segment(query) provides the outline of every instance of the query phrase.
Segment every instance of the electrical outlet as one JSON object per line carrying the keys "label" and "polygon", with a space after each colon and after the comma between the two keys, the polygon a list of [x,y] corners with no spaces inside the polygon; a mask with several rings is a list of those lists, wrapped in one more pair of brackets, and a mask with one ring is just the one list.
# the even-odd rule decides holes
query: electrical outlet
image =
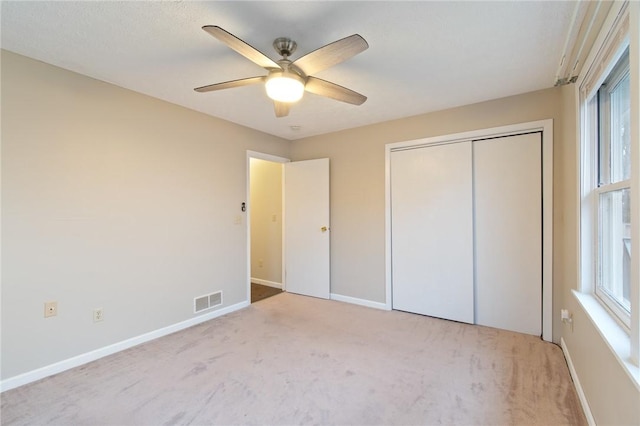
{"label": "electrical outlet", "polygon": [[57,303],[56,301],[52,301],[50,302],[45,302],[44,307],[44,317],[46,318],[56,316],[58,311]]}
{"label": "electrical outlet", "polygon": [[259,267],[263,267],[263,259],[259,259],[258,261],[258,265]]}
{"label": "electrical outlet", "polygon": [[569,324],[571,332],[573,332],[573,317],[569,310],[565,309],[561,309],[561,321],[565,324]]}
{"label": "electrical outlet", "polygon": [[93,321],[95,322],[99,322],[103,321],[103,309],[101,308],[97,308],[93,310]]}

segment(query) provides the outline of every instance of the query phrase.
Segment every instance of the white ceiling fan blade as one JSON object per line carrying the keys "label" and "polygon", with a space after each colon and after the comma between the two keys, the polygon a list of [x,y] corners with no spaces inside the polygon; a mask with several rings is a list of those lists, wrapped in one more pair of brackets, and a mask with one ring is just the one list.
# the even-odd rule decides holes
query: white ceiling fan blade
{"label": "white ceiling fan blade", "polygon": [[313,77],[308,77],[305,87],[306,91],[322,96],[331,98],[340,101],[355,105],[362,105],[367,99],[367,97],[354,91],[330,82],[328,81]]}
{"label": "white ceiling fan blade", "polygon": [[193,89],[197,92],[201,93],[232,88],[250,85],[260,83],[264,81],[266,77],[263,76],[259,77],[255,77],[247,78],[224,82],[209,85],[200,87]]}
{"label": "white ceiling fan blade", "polygon": [[281,67],[275,62],[262,53],[234,35],[217,26],[208,25],[202,27],[202,29],[248,59],[260,66],[267,69],[280,69]]}
{"label": "white ceiling fan blade", "polygon": [[290,104],[282,102],[274,101],[274,108],[276,117],[284,117],[288,115],[289,113],[290,108]]}
{"label": "white ceiling fan blade", "polygon": [[294,64],[307,75],[311,75],[335,65],[352,57],[368,48],[368,43],[358,33],[347,37],[321,47],[294,61]]}

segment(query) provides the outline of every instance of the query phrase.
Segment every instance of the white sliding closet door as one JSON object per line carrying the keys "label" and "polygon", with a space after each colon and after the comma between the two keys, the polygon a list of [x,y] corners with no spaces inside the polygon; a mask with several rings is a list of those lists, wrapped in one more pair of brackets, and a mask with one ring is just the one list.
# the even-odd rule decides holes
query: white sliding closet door
{"label": "white sliding closet door", "polygon": [[475,206],[476,303],[476,324],[536,335],[541,335],[542,319],[542,218],[541,133],[527,134],[483,140],[473,141]]}
{"label": "white sliding closet door", "polygon": [[451,144],[431,146],[392,152],[390,165],[391,179],[392,275],[392,305],[394,309],[470,323],[474,321],[473,256],[472,149],[470,141]]}

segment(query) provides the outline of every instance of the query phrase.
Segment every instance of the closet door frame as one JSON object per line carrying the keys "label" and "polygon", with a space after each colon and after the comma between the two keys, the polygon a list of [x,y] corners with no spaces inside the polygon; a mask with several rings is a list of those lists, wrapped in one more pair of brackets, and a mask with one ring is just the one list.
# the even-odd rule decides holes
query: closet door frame
{"label": "closet door frame", "polygon": [[546,341],[552,341],[553,327],[553,180],[553,119],[529,122],[452,134],[386,144],[385,149],[385,236],[386,296],[385,309],[392,310],[392,261],[391,240],[392,236],[391,223],[391,151],[416,148],[425,146],[474,140],[495,137],[509,136],[532,132],[542,132],[542,138],[542,275],[542,338]]}

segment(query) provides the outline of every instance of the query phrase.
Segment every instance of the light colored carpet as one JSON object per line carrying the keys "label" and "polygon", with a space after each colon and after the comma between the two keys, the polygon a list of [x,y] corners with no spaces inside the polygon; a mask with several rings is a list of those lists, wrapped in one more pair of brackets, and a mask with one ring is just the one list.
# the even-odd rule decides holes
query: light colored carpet
{"label": "light colored carpet", "polygon": [[531,336],[393,311],[389,312],[284,293],[259,302],[247,308],[43,380],[1,394],[2,424],[123,425],[194,424],[201,425],[367,424],[532,425],[586,424],[560,348]]}

